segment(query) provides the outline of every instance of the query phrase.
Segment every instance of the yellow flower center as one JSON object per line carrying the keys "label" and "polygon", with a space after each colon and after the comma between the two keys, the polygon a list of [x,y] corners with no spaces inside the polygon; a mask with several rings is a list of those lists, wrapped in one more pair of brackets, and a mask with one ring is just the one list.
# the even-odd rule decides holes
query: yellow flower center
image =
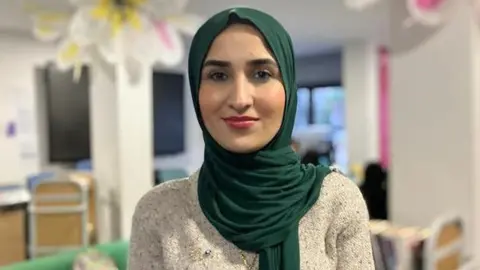
{"label": "yellow flower center", "polygon": [[78,44],[71,42],[73,43],[68,44],[60,53],[61,60],[62,59],[69,61],[78,57],[80,52],[80,48]]}
{"label": "yellow flower center", "polygon": [[110,25],[112,31],[112,35],[117,34],[122,27],[126,25],[129,25],[136,29],[141,28],[140,14],[139,14],[141,6],[148,0],[98,0],[97,6],[93,9],[91,14],[95,19],[100,20],[106,20]]}

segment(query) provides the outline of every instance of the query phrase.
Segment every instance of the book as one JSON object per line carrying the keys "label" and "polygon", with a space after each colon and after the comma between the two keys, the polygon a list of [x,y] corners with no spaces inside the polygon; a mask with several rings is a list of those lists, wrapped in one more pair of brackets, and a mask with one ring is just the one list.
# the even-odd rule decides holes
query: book
{"label": "book", "polygon": [[423,228],[399,226],[386,221],[379,221],[373,220],[370,224],[372,242],[372,246],[376,270],[421,270],[423,263],[423,246],[424,240],[428,237],[429,232]]}

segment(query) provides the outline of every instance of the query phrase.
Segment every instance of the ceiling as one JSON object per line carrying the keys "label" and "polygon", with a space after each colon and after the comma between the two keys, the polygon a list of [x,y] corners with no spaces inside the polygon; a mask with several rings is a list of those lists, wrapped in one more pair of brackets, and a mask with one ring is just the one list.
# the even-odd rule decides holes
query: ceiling
{"label": "ceiling", "polygon": [[[266,11],[278,19],[292,35],[297,55],[310,55],[338,49],[341,44],[349,40],[366,39],[385,44],[387,27],[387,1],[381,1],[367,10],[360,12],[348,10],[344,7],[342,0],[300,0],[294,1],[278,0],[195,0],[188,5],[188,11],[207,17],[220,10],[237,5],[254,7]],[[11,31],[28,33],[30,28],[30,19],[24,10],[25,2],[18,0],[5,0],[1,2],[0,15],[0,31]],[[35,0],[28,3],[41,3],[42,7],[52,6],[61,9],[69,9],[68,0]]]}

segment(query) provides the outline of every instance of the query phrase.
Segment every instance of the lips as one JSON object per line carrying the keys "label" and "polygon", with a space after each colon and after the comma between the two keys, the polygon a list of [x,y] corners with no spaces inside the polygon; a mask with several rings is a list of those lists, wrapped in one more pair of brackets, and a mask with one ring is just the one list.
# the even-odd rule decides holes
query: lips
{"label": "lips", "polygon": [[255,124],[255,122],[259,120],[258,118],[247,116],[233,116],[229,117],[223,118],[227,125],[233,128],[238,129],[247,129],[251,127]]}

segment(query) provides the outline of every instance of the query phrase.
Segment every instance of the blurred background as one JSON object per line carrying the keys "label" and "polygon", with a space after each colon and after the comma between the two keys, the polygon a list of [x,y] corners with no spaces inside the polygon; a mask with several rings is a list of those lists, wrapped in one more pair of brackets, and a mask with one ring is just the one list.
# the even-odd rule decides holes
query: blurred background
{"label": "blurred background", "polygon": [[[71,269],[85,260],[125,269],[131,222],[136,203],[152,187],[168,180],[185,177],[197,170],[203,162],[203,138],[195,117],[188,84],[186,59],[193,34],[205,19],[222,9],[238,5],[259,8],[276,17],[292,35],[295,49],[298,87],[298,105],[292,144],[304,162],[335,166],[359,185],[370,212],[376,269],[475,269],[480,255],[480,15],[477,0],[309,0],[297,1],[275,0],[252,1],[216,0],[191,1],[183,0],[51,0],[21,1],[5,0],[0,5],[0,269]],[[90,257],[85,248],[98,255]]]}

